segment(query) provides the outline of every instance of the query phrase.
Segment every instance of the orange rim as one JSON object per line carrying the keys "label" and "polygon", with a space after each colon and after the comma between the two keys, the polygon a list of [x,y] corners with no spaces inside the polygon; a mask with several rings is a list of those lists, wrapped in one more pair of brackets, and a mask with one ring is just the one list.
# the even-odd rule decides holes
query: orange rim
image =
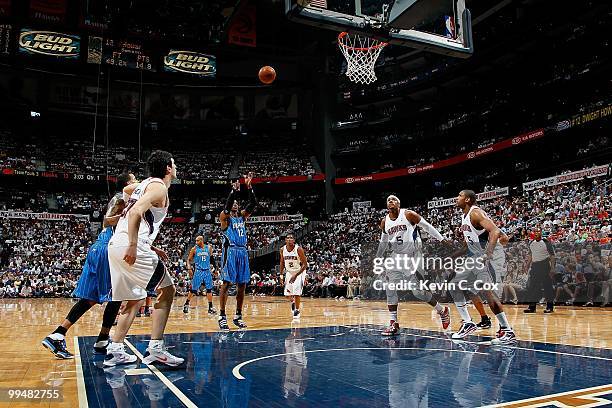
{"label": "orange rim", "polygon": [[349,50],[358,51],[365,51],[374,50],[380,48],[382,48],[388,45],[388,43],[380,41],[379,44],[374,45],[369,47],[354,47],[347,45],[342,42],[343,38],[347,36],[350,33],[346,32],[341,32],[338,36],[338,44],[343,47]]}

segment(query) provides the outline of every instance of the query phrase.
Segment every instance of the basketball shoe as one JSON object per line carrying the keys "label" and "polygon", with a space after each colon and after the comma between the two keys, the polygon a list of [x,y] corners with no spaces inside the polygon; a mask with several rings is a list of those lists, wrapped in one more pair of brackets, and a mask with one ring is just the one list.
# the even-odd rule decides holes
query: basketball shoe
{"label": "basketball shoe", "polygon": [[481,329],[487,329],[491,328],[492,325],[491,320],[489,316],[482,316],[481,320],[477,325],[478,328]]}
{"label": "basketball shoe", "polygon": [[495,338],[491,340],[491,345],[502,345],[506,346],[511,345],[516,345],[517,341],[516,336],[514,332],[511,328],[504,328],[500,327]]}
{"label": "basketball shoe", "polygon": [[43,339],[42,344],[45,348],[49,349],[57,358],[62,359],[70,359],[74,358],[73,354],[67,351],[65,337],[60,335],[56,333],[48,336]]}
{"label": "basketball shoe", "polygon": [[229,332],[230,330],[230,329],[227,322],[227,317],[224,315],[222,315],[218,317],[218,322],[220,330],[224,332]]}
{"label": "basketball shoe", "polygon": [[162,363],[169,366],[174,367],[181,365],[184,361],[184,359],[180,357],[175,356],[168,352],[168,348],[164,346],[163,340],[151,340],[142,361],[145,364],[149,365],[155,363]]}
{"label": "basketball shoe", "polygon": [[243,322],[242,315],[235,315],[233,319],[233,323],[238,327],[241,329],[244,329],[248,327],[244,321]]}
{"label": "basketball shoe", "polygon": [[463,339],[469,335],[473,333],[478,329],[477,325],[472,322],[467,322],[463,321],[461,327],[459,331],[451,335],[451,339],[455,340],[459,340]]}
{"label": "basketball shoe", "polygon": [[445,306],[443,310],[439,315],[441,320],[443,330],[447,330],[451,323],[450,312],[448,306]]}
{"label": "basketball shoe", "polygon": [[95,354],[106,354],[107,348],[110,343],[110,339],[106,339],[104,340],[96,341],[93,346]]}
{"label": "basketball shoe", "polygon": [[137,356],[129,354],[125,351],[125,343],[118,343],[110,342],[108,346],[104,362],[104,366],[109,367],[120,365],[129,364],[133,363],[137,361]]}
{"label": "basketball shoe", "polygon": [[392,320],[391,320],[389,325],[381,334],[384,336],[393,336],[398,334],[399,332],[399,325],[396,321]]}

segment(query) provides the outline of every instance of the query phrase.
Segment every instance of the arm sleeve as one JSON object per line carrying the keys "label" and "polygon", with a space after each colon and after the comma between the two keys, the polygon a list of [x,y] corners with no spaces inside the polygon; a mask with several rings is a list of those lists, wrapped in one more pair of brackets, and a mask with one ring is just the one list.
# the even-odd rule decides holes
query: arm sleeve
{"label": "arm sleeve", "polygon": [[211,254],[210,259],[210,264],[216,269],[218,269],[215,259]]}
{"label": "arm sleeve", "polygon": [[235,190],[232,188],[228,196],[225,204],[224,211],[227,214],[229,214],[233,205],[234,201]]}
{"label": "arm sleeve", "polygon": [[430,224],[429,224],[422,216],[420,221],[417,225],[421,227],[426,232],[431,236],[439,241],[441,241],[445,239],[443,237],[437,229]]}
{"label": "arm sleeve", "polygon": [[555,256],[555,251],[553,246],[550,241],[546,240],[545,241],[546,247],[549,253],[549,255],[554,256]]}
{"label": "arm sleeve", "polygon": [[258,204],[257,201],[253,188],[249,188],[248,191],[249,197],[249,201],[246,207],[245,206],[245,211],[249,213],[249,214],[253,213],[253,212]]}

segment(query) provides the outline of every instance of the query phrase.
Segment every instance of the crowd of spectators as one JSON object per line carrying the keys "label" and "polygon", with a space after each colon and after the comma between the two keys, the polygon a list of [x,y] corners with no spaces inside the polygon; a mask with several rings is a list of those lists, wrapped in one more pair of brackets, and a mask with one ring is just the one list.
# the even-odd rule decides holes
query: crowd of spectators
{"label": "crowd of spectators", "polygon": [[306,154],[307,150],[302,146],[279,148],[273,151],[268,150],[264,151],[250,150],[245,152],[239,166],[239,170],[240,174],[245,174],[249,171],[253,171],[257,177],[273,177],[303,175],[314,175],[316,172],[312,164],[310,156]]}
{"label": "crowd of spectators", "polygon": [[[19,137],[6,130],[1,130],[0,135],[2,139],[0,146],[0,170],[5,169],[35,171],[46,171],[84,175],[115,175],[128,168],[140,176],[144,174],[143,160],[148,154],[150,149],[139,152],[136,147],[126,147],[97,145],[93,146],[89,141],[64,141],[51,139],[43,142],[30,144],[22,142]],[[241,157],[237,150],[218,147],[212,145],[201,151],[197,146],[188,150],[171,149],[179,168],[179,177],[190,180],[221,179],[228,179],[234,167],[239,169],[239,174],[244,174],[248,171],[253,171],[256,177],[269,177],[299,175],[312,175],[316,173],[306,146],[280,147],[274,152],[246,151]]]}
{"label": "crowd of spectators", "polygon": [[[609,179],[599,177],[537,189],[479,202],[480,206],[511,239],[511,243],[506,249],[507,271],[503,277],[503,301],[519,303],[527,285],[529,267],[527,246],[534,228],[541,228],[544,236],[558,249],[555,288],[559,302],[600,304],[609,302],[612,237],[609,215],[611,204]],[[303,293],[307,296],[328,297],[354,297],[379,298],[383,295],[372,290],[372,274],[369,267],[372,245],[378,242],[380,221],[387,210],[369,207],[351,211],[346,209],[323,220],[310,220],[298,223],[249,223],[249,249],[256,250],[276,245],[287,230],[298,231],[307,224],[307,233],[298,240],[308,256],[307,283]],[[61,296],[69,290],[78,276],[88,248],[95,237],[90,222],[75,218],[61,221],[8,219],[0,220],[0,272],[6,287],[0,292],[2,296],[34,296],[41,295]],[[179,293],[189,287],[189,278],[186,272],[186,255],[197,234],[203,234],[214,247],[213,257],[221,257],[221,235],[216,223],[203,224],[199,230],[191,223],[166,223],[161,230],[158,244],[170,255],[169,267],[179,286]],[[425,203],[411,207],[422,215],[448,239],[462,241],[458,231],[462,216],[455,206],[427,209]],[[249,290],[254,295],[278,295],[284,278],[273,269],[256,269]],[[63,207],[88,213],[90,208],[81,202],[66,199]],[[35,203],[25,195],[7,203]],[[21,294],[24,281],[33,287]],[[49,284],[53,290],[45,292]]]}

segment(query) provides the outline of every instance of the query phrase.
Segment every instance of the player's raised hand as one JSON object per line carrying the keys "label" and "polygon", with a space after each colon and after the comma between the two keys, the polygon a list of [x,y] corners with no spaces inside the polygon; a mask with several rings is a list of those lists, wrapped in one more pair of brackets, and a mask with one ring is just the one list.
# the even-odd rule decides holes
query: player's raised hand
{"label": "player's raised hand", "polygon": [[253,174],[253,172],[249,172],[248,174],[244,176],[245,182],[246,185],[248,189],[250,189],[252,184]]}

